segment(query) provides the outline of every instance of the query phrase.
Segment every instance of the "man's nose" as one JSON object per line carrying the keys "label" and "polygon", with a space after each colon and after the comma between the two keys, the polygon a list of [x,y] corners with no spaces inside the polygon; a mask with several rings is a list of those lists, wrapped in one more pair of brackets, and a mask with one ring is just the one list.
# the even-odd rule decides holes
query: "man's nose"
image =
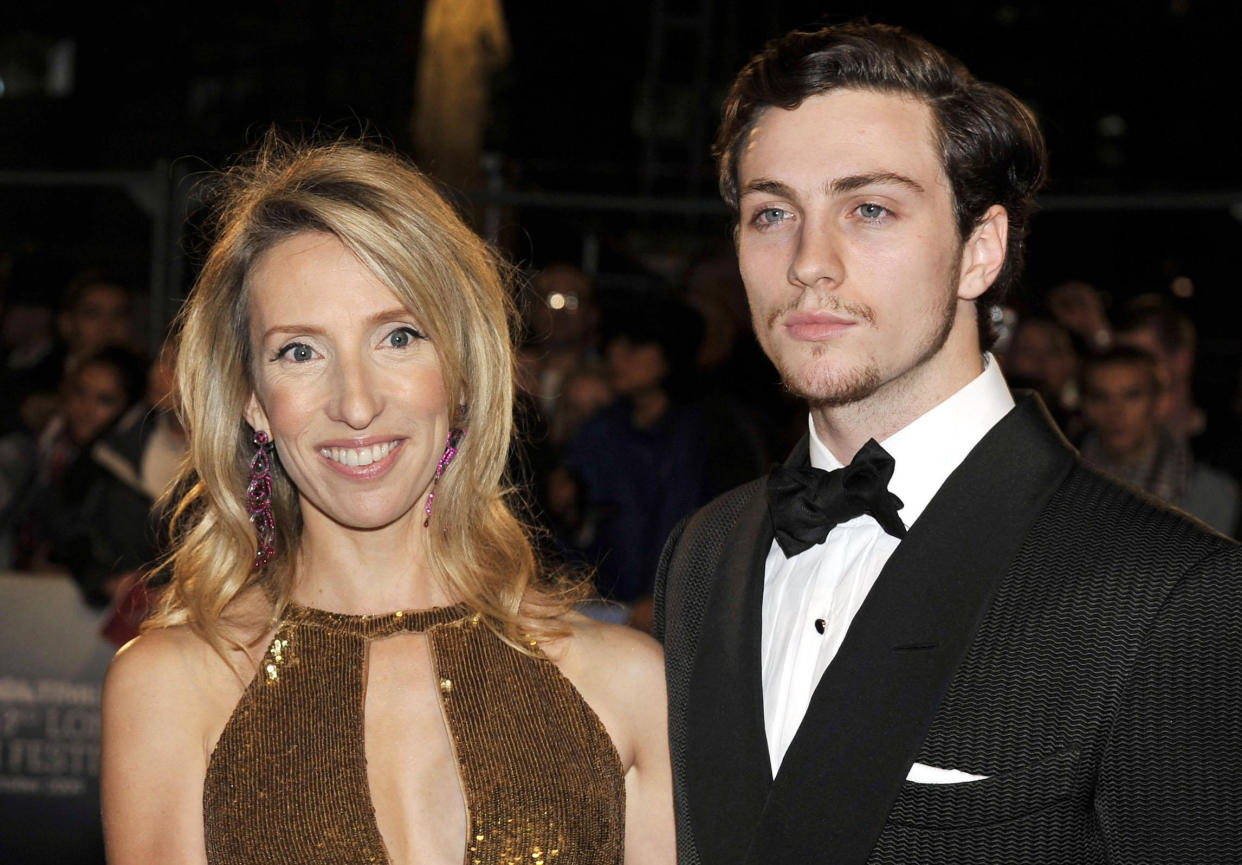
{"label": "man's nose", "polygon": [[830,229],[816,220],[807,219],[799,233],[797,244],[790,266],[788,280],[796,286],[811,288],[826,282],[830,287],[840,283],[843,276],[843,265],[840,253],[840,241]]}

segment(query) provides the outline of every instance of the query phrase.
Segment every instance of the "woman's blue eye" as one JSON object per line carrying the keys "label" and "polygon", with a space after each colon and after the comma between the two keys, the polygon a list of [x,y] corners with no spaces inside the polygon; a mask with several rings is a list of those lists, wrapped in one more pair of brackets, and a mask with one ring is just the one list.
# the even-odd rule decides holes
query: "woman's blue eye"
{"label": "woman's blue eye", "polygon": [[409,346],[414,340],[422,337],[423,335],[412,328],[406,327],[396,329],[388,336],[388,342],[391,347],[401,348]]}
{"label": "woman's blue eye", "polygon": [[296,362],[304,362],[313,359],[314,355],[314,351],[309,345],[302,343],[291,343],[278,350],[274,358],[276,360],[287,357]]}

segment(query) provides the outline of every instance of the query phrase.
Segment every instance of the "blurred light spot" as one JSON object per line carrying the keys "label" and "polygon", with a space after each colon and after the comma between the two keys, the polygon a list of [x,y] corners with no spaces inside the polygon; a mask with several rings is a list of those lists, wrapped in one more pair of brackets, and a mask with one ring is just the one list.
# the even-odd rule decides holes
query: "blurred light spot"
{"label": "blurred light spot", "polygon": [[996,8],[994,15],[994,19],[1000,26],[1013,27],[1019,22],[1021,16],[1021,12],[1016,6],[1009,4],[1005,4]]}
{"label": "blurred light spot", "polygon": [[565,295],[559,292],[554,292],[549,294],[547,300],[548,305],[551,309],[558,310],[565,308],[566,304],[566,299]]}
{"label": "blurred light spot", "polygon": [[1186,276],[1178,276],[1171,281],[1170,288],[1171,292],[1177,297],[1185,299],[1191,298],[1194,293],[1194,285],[1192,280]]}
{"label": "blurred light spot", "polygon": [[1127,131],[1127,125],[1125,119],[1117,114],[1109,114],[1100,118],[1097,124],[1097,128],[1100,135],[1106,137],[1120,137],[1125,135]]}

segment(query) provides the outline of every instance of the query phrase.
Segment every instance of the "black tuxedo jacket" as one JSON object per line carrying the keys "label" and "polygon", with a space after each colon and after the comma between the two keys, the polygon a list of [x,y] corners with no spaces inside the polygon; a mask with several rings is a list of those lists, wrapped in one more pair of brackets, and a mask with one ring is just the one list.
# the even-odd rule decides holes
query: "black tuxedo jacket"
{"label": "black tuxedo jacket", "polygon": [[[692,516],[670,538],[659,566],[656,602],[657,631],[666,649],[679,852],[681,865],[757,865],[761,863],[1211,863],[1242,863],[1242,547],[1086,468],[1055,429],[1037,398],[1025,396],[954,471],[885,565],[818,686],[776,777],[771,776],[762,709],[760,638],[764,562],[773,538],[762,479],[727,493]],[[950,785],[909,783],[904,779],[915,762],[987,776],[986,780]],[[805,441],[790,462],[806,464]]]}

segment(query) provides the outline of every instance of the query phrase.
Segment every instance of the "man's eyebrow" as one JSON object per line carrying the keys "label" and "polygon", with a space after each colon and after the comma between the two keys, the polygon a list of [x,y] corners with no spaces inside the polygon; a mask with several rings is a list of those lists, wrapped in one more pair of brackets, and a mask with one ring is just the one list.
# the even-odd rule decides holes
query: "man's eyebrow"
{"label": "man's eyebrow", "polygon": [[[893,185],[904,186],[917,193],[922,194],[926,191],[921,184],[909,177],[895,172],[882,171],[841,177],[831,181],[826,185],[830,194],[842,194],[873,186]],[[783,198],[792,198],[796,197],[792,188],[781,181],[760,177],[746,183],[742,189],[740,197],[754,193],[761,193]]]}
{"label": "man's eyebrow", "polygon": [[884,171],[865,174],[853,175],[835,179],[829,185],[829,191],[834,194],[841,194],[876,185],[895,185],[904,186],[920,194],[925,192],[924,187],[916,181],[906,176],[893,172]]}
{"label": "man's eyebrow", "polygon": [[761,193],[784,198],[791,198],[795,195],[791,187],[779,181],[765,178],[757,178],[746,183],[741,192],[741,196],[753,193]]}

